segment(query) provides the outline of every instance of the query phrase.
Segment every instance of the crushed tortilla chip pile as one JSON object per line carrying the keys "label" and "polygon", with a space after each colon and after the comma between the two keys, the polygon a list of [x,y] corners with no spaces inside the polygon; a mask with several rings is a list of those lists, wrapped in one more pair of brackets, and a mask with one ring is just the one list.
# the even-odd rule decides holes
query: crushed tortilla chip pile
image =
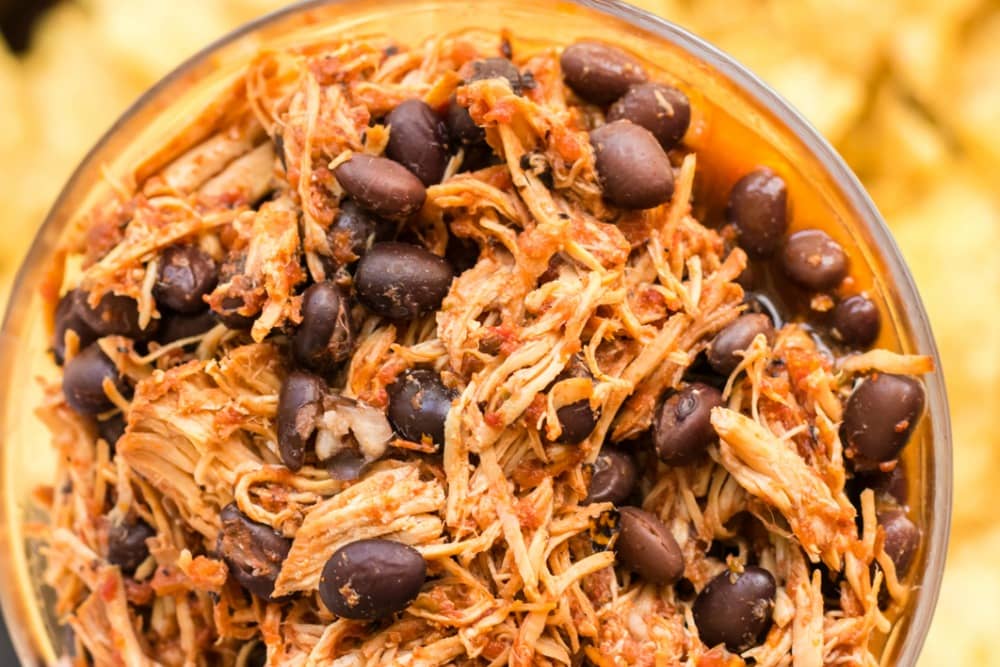
{"label": "crushed tortilla chip pile", "polygon": [[[922,294],[940,347],[953,415],[956,493],[951,547],[942,596],[920,664],[1000,665],[994,634],[1000,623],[1000,570],[993,555],[1000,552],[1000,526],[990,508],[1000,505],[1000,437],[991,423],[991,407],[1000,406],[1000,263],[995,258],[1000,232],[1000,5],[989,0],[889,0],[877,3],[860,0],[638,0],[634,3],[676,22],[736,56],[799,108],[847,159],[869,189],[894,232]],[[0,146],[6,229],[0,248],[0,304],[5,303],[14,272],[46,210],[78,161],[113,120],[146,88],[184,58],[237,25],[287,3],[277,0],[79,0],[58,5],[40,20],[28,53],[18,58],[0,47]]]}

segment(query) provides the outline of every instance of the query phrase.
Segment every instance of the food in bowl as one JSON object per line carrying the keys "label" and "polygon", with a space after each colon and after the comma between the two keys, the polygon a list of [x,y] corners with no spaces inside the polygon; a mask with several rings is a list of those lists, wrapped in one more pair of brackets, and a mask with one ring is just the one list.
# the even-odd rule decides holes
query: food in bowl
{"label": "food in bowl", "polygon": [[539,48],[511,35],[469,30],[411,45],[383,37],[347,38],[263,51],[248,64],[242,83],[219,99],[197,142],[179,140],[137,167],[135,182],[116,183],[117,197],[87,212],[63,246],[51,352],[63,370],[41,409],[62,460],[51,498],[47,575],[81,664],[579,665],[728,664],[877,664],[872,643],[904,610],[922,531],[908,515],[907,474],[898,460],[925,408],[920,375],[932,371],[931,358],[882,348],[880,295],[855,288],[850,255],[827,230],[794,224],[796,195],[774,165],[750,163],[723,189],[699,195],[725,202],[723,217],[702,214],[696,179],[713,170],[713,156],[685,143],[698,121],[694,93],[618,46],[591,40]]}

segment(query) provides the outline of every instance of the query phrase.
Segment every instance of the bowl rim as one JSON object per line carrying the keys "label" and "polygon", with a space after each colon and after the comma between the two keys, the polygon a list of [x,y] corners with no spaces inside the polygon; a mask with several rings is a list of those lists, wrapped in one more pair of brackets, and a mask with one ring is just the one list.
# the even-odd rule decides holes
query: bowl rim
{"label": "bowl rim", "polygon": [[[947,395],[940,358],[926,310],[911,274],[891,232],[865,188],[840,155],[809,121],[789,102],[751,70],[711,43],[669,20],[619,0],[535,0],[551,5],[571,5],[604,14],[670,43],[713,68],[784,125],[790,134],[800,141],[828,176],[871,236],[871,244],[885,260],[883,275],[898,293],[913,346],[934,359],[935,371],[923,377],[928,399],[928,414],[932,415],[933,483],[931,498],[934,518],[926,549],[926,567],[916,592],[915,612],[908,624],[897,664],[915,666],[933,618],[943,578],[952,512],[953,480],[952,442]],[[0,328],[0,342],[9,336],[16,294],[23,288],[34,268],[44,262],[47,249],[40,240],[60,224],[59,213],[81,180],[94,169],[94,160],[119,129],[148,105],[159,93],[208,59],[214,52],[285,17],[319,8],[342,4],[352,0],[298,0],[239,26],[186,58],[133,101],[85,154],[52,203],[11,283],[10,296]],[[15,594],[7,587],[0,587],[0,599],[4,622],[20,660],[38,660],[33,645],[13,616]],[[6,502],[0,502],[0,527],[11,520]]]}

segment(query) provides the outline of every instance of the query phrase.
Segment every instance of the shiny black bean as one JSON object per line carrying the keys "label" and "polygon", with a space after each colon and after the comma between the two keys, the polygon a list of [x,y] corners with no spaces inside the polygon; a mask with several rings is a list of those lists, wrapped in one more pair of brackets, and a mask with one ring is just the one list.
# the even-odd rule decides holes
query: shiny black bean
{"label": "shiny black bean", "polygon": [[503,160],[495,153],[488,143],[484,141],[464,147],[464,154],[462,162],[459,168],[459,173],[464,173],[478,171],[493,166],[503,164]]}
{"label": "shiny black bean", "polygon": [[330,611],[341,617],[359,620],[372,620],[382,618],[403,610],[417,597],[426,579],[426,564],[420,553],[408,545],[384,539],[367,539],[350,543],[337,550],[324,566],[319,585],[320,598]]}
{"label": "shiny black bean", "polygon": [[350,266],[368,251],[374,243],[381,241],[389,241],[395,236],[396,224],[372,215],[352,200],[346,198],[341,204],[337,214],[327,232],[327,238],[332,251],[333,258],[338,265]]}
{"label": "shiny black bean", "polygon": [[785,272],[792,281],[805,288],[817,291],[824,291],[835,287],[846,277],[848,270],[848,260],[843,248],[824,231],[816,229],[806,229],[793,234],[787,239],[782,254],[782,265]]}
{"label": "shiny black bean", "polygon": [[584,503],[610,502],[619,505],[627,500],[634,490],[638,477],[638,469],[632,456],[625,452],[605,445],[594,462],[592,477],[588,489],[588,495]]}
{"label": "shiny black bean", "polygon": [[659,584],[672,584],[683,575],[684,567],[683,556],[679,546],[667,527],[657,516],[636,507],[629,506],[619,509],[619,530],[615,547],[617,558],[626,567],[650,583]]}
{"label": "shiny black bean", "polygon": [[215,318],[229,329],[240,331],[250,330],[259,314],[259,309],[253,315],[248,315],[244,313],[246,303],[243,297],[235,295],[224,296],[220,303],[221,309],[213,311]]}
{"label": "shiny black bean", "polygon": [[832,332],[835,337],[851,346],[866,347],[872,344],[879,335],[881,323],[880,314],[877,306],[873,301],[862,295],[854,295],[838,303],[833,312],[833,325]]}
{"label": "shiny black bean", "polygon": [[738,366],[742,359],[741,353],[747,350],[757,335],[763,334],[769,343],[773,342],[775,334],[773,324],[767,315],[755,313],[743,314],[719,332],[713,340],[708,349],[707,357],[710,365],[716,372],[727,376]]}
{"label": "shiny black bean", "polygon": [[163,251],[160,258],[158,277],[153,289],[153,294],[157,304],[180,313],[191,314],[205,310],[208,306],[202,298],[213,290],[218,282],[219,273],[216,263],[209,255],[193,245],[171,246]]}
{"label": "shiny black bean", "polygon": [[324,465],[332,478],[342,481],[353,481],[359,479],[367,467],[368,462],[361,453],[353,449],[344,449],[328,459],[324,461]]}
{"label": "shiny black bean", "polygon": [[[587,438],[596,427],[600,414],[591,408],[589,399],[582,399],[557,409],[556,414],[560,424],[561,432],[557,442],[565,444],[578,444]],[[557,377],[554,383],[571,378],[592,378],[585,361],[580,355],[575,355],[570,360],[566,367]]]}
{"label": "shiny black bean", "polygon": [[216,326],[217,321],[214,313],[206,310],[195,314],[189,315],[177,313],[164,314],[163,320],[157,334],[157,341],[163,344],[167,344],[182,339],[204,334]]}
{"label": "shiny black bean", "polygon": [[739,653],[756,645],[770,624],[776,597],[776,583],[771,573],[760,567],[748,566],[739,574],[727,570],[715,578],[699,593],[692,608],[694,619],[702,642],[710,647],[723,643],[729,651]]}
{"label": "shiny black bean", "polygon": [[[485,131],[474,122],[467,108],[458,103],[454,95],[450,98],[446,116],[446,124],[449,136],[454,147],[462,147],[466,151],[462,167],[463,171],[473,171],[487,166],[493,156],[492,151],[485,142]],[[518,95],[522,95],[524,86],[522,77],[516,67],[507,58],[489,58],[472,63],[472,72],[465,83],[486,79],[497,78],[506,79],[514,93]]]}
{"label": "shiny black bean", "polygon": [[446,118],[449,136],[453,144],[457,146],[469,147],[481,144],[485,139],[485,131],[474,122],[467,108],[458,103],[454,95],[450,98]]}
{"label": "shiny black bean", "polygon": [[60,300],[55,311],[53,336],[52,341],[52,351],[57,364],[62,365],[65,361],[65,335],[68,330],[74,331],[79,339],[79,349],[83,349],[95,340],[97,336],[78,314],[75,305],[77,291],[73,290],[64,295]]}
{"label": "shiny black bean", "polygon": [[88,293],[77,290],[75,294],[75,311],[82,321],[99,336],[120,335],[139,340],[144,340],[155,333],[158,320],[151,320],[145,329],[139,327],[138,305],[135,299],[127,296],[118,295],[108,292],[100,300],[97,306],[92,308],[88,302]]}
{"label": "shiny black bean", "polygon": [[626,120],[619,120],[599,127],[590,133],[590,140],[595,152],[595,166],[603,188],[604,196],[614,205],[628,209],[645,209],[654,207],[669,201],[674,190],[673,173],[669,159],[653,135],[647,130]]}
{"label": "shiny black bean", "polygon": [[389,400],[387,414],[394,428],[406,439],[415,442],[419,442],[428,437],[434,444],[443,445],[445,422],[453,400],[457,396],[444,385],[435,371],[424,369],[406,370],[387,389]]}
{"label": "shiny black bean", "polygon": [[905,576],[911,567],[920,544],[921,536],[919,528],[909,519],[904,511],[900,509],[892,509],[878,513],[877,518],[879,524],[885,532],[884,550],[893,561],[898,578]]}
{"label": "shiny black bean", "polygon": [[421,247],[402,243],[391,242],[375,244],[359,263],[355,276],[355,286],[359,300],[367,307],[379,315],[394,319],[414,318],[437,309],[448,292],[454,275],[453,269],[447,261]]}
{"label": "shiny black bean", "polygon": [[665,150],[670,150],[681,142],[689,126],[691,113],[689,99],[678,89],[660,83],[644,83],[632,87],[610,107],[607,116],[609,122],[617,120],[628,120],[650,131]]}
{"label": "shiny black bean", "polygon": [[149,555],[149,549],[146,540],[155,536],[155,532],[151,526],[141,519],[134,519],[111,525],[108,532],[108,562],[119,567],[123,573],[130,575],[143,563]]}
{"label": "shiny black bean", "polygon": [[919,381],[912,377],[888,374],[877,374],[861,381],[854,389],[845,407],[841,431],[841,437],[858,470],[875,468],[877,464],[895,459],[908,441],[924,409],[925,397],[923,387]]}
{"label": "shiny black bean", "polygon": [[589,400],[580,400],[557,409],[556,414],[562,430],[557,442],[564,444],[578,444],[586,439],[596,427],[600,415],[591,408]]}
{"label": "shiny black bean", "polygon": [[441,182],[448,160],[448,149],[445,125],[429,105],[418,99],[405,100],[385,118],[391,132],[385,151],[386,156],[407,168],[422,181],[424,185],[428,186]]}
{"label": "shiny black bean", "polygon": [[472,62],[472,74],[468,77],[467,82],[471,83],[476,81],[492,79],[505,79],[516,95],[522,95],[523,91],[522,77],[518,69],[509,59],[501,57],[492,57]]}
{"label": "shiny black bean", "polygon": [[739,244],[751,257],[768,257],[778,248],[788,225],[787,187],[784,180],[768,168],[760,168],[742,177],[731,189],[727,207],[727,219],[734,224],[739,234]]}
{"label": "shiny black bean", "polygon": [[396,220],[405,219],[417,212],[423,206],[426,196],[424,184],[404,166],[388,158],[356,153],[348,160],[337,166],[334,170],[335,177],[345,192],[361,206],[378,216]]}
{"label": "shiny black bean", "polygon": [[289,469],[296,471],[302,468],[307,448],[313,445],[316,433],[317,422],[323,411],[323,399],[326,387],[324,381],[316,375],[302,371],[292,371],[284,381],[279,394],[277,421],[277,431],[279,450],[283,462]]}
{"label": "shiny black bean", "polygon": [[560,61],[565,82],[578,95],[585,100],[600,105],[608,104],[625,94],[632,85],[647,81],[647,76],[640,63],[622,50],[606,44],[588,41],[580,41],[565,48],[561,56]]}
{"label": "shiny black bean", "polygon": [[850,481],[851,485],[859,489],[856,495],[860,495],[860,491],[866,488],[870,488],[875,492],[876,500],[885,503],[894,503],[904,507],[908,504],[909,494],[909,486],[906,466],[903,460],[898,460],[889,472],[877,468],[870,470],[857,471]]}
{"label": "shiny black bean", "polygon": [[747,306],[746,313],[760,313],[765,315],[770,319],[772,324],[775,329],[779,329],[783,326],[784,320],[778,307],[771,298],[760,292],[747,292],[744,296],[744,302]]}
{"label": "shiny black bean", "polygon": [[71,360],[65,364],[62,385],[63,392],[70,407],[80,414],[95,415],[112,409],[114,405],[107,396],[103,388],[104,378],[110,379],[122,394],[127,394],[129,387],[124,377],[120,375],[113,362],[103,352],[98,345],[95,343],[82,350]]}
{"label": "shiny black bean", "polygon": [[222,509],[220,515],[221,527],[216,544],[216,550],[226,563],[230,573],[242,587],[252,594],[263,599],[271,599],[276,579],[291,547],[291,540],[285,538],[269,526],[255,522],[240,512],[234,502]]}
{"label": "shiny black bean", "polygon": [[332,374],[345,359],[349,358],[354,344],[354,328],[347,296],[339,286],[332,282],[327,281],[312,285],[304,292],[301,310],[302,319],[292,338],[292,350],[296,361],[307,368],[323,374]]}
{"label": "shiny black bean", "polygon": [[654,418],[653,429],[653,440],[660,459],[670,465],[685,465],[694,461],[703,456],[709,445],[718,438],[711,424],[710,417],[712,408],[722,405],[722,396],[719,390],[702,383],[694,383],[688,385],[664,401]]}

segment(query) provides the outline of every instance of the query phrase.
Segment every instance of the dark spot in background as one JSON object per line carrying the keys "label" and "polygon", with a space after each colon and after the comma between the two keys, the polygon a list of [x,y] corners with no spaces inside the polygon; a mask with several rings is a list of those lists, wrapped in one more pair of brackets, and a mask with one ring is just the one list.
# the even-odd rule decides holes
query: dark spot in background
{"label": "dark spot in background", "polygon": [[21,54],[27,51],[30,45],[33,28],[45,12],[57,4],[60,0],[0,0],[0,32],[10,49],[17,54]]}

